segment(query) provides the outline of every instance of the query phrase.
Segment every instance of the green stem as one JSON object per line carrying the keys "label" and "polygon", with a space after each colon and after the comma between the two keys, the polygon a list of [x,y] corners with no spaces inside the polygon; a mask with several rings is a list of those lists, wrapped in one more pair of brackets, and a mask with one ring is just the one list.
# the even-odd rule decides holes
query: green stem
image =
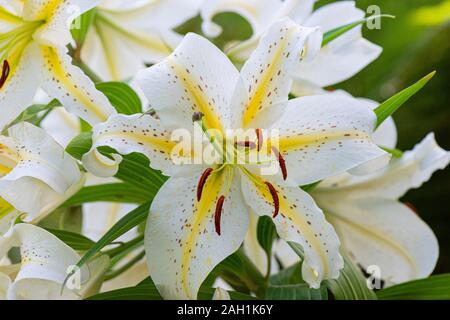
{"label": "green stem", "polygon": [[141,260],[145,255],[145,251],[141,251],[140,253],[133,258],[127,263],[123,266],[105,275],[105,281],[108,281],[122,274],[128,270]]}

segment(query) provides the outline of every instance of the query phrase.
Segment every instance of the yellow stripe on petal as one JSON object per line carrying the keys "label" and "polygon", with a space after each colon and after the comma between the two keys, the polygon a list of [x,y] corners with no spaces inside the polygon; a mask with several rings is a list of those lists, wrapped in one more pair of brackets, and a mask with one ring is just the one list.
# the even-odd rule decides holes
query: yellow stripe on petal
{"label": "yellow stripe on petal", "polygon": [[197,240],[199,233],[214,213],[212,211],[215,206],[225,181],[226,175],[223,173],[228,170],[221,170],[221,171],[210,176],[204,187],[201,200],[197,202],[194,208],[192,221],[185,225],[190,229],[187,237],[182,245],[183,249],[181,271],[181,281],[183,290],[190,299],[197,298],[192,296],[189,286],[189,274],[192,257],[195,253]]}
{"label": "yellow stripe on petal", "polygon": [[[302,219],[301,215],[295,211],[299,206],[291,201],[282,191],[279,187],[276,187],[279,199],[280,215],[286,222],[293,225],[297,231],[308,243],[317,252],[320,257],[323,268],[323,272],[325,279],[328,274],[330,269],[326,250],[320,241],[316,236],[316,233],[307,220]],[[273,198],[268,188],[261,184],[256,184],[254,180],[250,180],[254,183],[255,188],[260,196],[269,204],[273,204]],[[318,274],[316,270],[314,270],[314,274]],[[279,223],[283,225],[283,221]],[[279,216],[277,219],[281,219]]]}
{"label": "yellow stripe on petal", "polygon": [[278,141],[279,145],[279,150],[282,152],[288,152],[295,149],[312,144],[318,144],[325,142],[329,142],[338,140],[357,139],[371,139],[369,135],[361,131],[342,131],[334,132],[295,134],[291,136],[284,136],[280,137]]}
{"label": "yellow stripe on petal", "polygon": [[[290,37],[290,34],[294,32],[292,29],[289,34],[286,35],[278,46],[277,46],[275,54],[269,65],[265,71],[261,70],[262,71],[259,78],[254,81],[258,81],[251,86],[257,86],[253,91],[252,87],[248,87],[251,95],[250,100],[245,108],[243,119],[243,123],[244,127],[248,126],[256,117],[257,113],[262,109],[264,102],[271,94],[269,87],[271,83],[279,71],[280,64],[282,64],[285,57],[284,52],[288,45]],[[261,66],[262,68],[267,66]]]}
{"label": "yellow stripe on petal", "polygon": [[0,196],[0,220],[2,219],[15,210],[15,208],[8,202],[2,198]]}
{"label": "yellow stripe on petal", "polygon": [[224,130],[222,124],[218,117],[213,110],[213,106],[209,100],[205,95],[203,87],[199,84],[191,77],[189,69],[179,66],[173,59],[169,59],[168,63],[171,68],[175,73],[182,83],[185,89],[185,92],[192,97],[195,110],[203,113],[204,115],[203,121],[207,129],[213,129],[220,130],[223,134]]}
{"label": "yellow stripe on petal", "polygon": [[140,145],[144,146],[156,152],[163,152],[168,155],[170,155],[173,149],[177,144],[176,142],[167,140],[167,139],[159,137],[160,136],[156,137],[151,134],[144,135],[137,132],[129,132],[131,131],[117,133],[112,131],[101,135],[96,138],[107,142],[108,138],[120,138],[125,139],[122,141],[134,141]]}
{"label": "yellow stripe on petal", "polygon": [[105,113],[102,109],[94,103],[94,99],[90,97],[88,92],[84,91],[73,81],[71,73],[67,70],[66,70],[63,62],[54,48],[45,46],[41,46],[40,48],[42,56],[43,56],[46,69],[50,74],[54,76],[54,79],[59,85],[64,87],[70,94],[74,98],[88,111],[95,115],[99,119],[102,121],[106,121],[109,115]]}
{"label": "yellow stripe on petal", "polygon": [[[59,6],[63,4],[65,0],[51,0],[41,1],[38,5],[30,3],[28,2],[36,2],[33,0],[26,0],[24,4],[24,9],[26,10],[28,6],[34,9],[38,9],[34,12],[32,12],[31,11],[33,20],[50,20],[55,14],[59,7]],[[32,6],[40,6],[40,8],[35,8]]]}

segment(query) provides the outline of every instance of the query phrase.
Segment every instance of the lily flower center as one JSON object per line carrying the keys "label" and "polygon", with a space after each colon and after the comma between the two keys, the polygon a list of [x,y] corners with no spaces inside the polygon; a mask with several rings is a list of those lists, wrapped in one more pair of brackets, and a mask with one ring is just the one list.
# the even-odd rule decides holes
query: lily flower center
{"label": "lily flower center", "polygon": [[[280,207],[280,203],[277,189],[271,182],[264,180],[259,176],[252,173],[245,165],[261,165],[276,161],[280,168],[284,180],[287,180],[287,170],[285,160],[278,148],[272,145],[270,139],[264,141],[263,131],[260,129],[255,129],[255,142],[248,139],[240,140],[225,138],[218,134],[211,134],[203,122],[203,113],[196,112],[193,116],[193,121],[199,125],[214,148],[220,155],[222,162],[212,167],[206,169],[201,175],[198,182],[197,191],[197,201],[200,202],[207,182],[214,174],[222,174],[222,170],[228,170],[229,174],[226,188],[224,193],[219,195],[217,199],[214,215],[215,231],[220,237],[221,233],[221,218],[224,204],[232,183],[234,169],[237,169],[245,175],[257,185],[266,189],[272,200],[274,208],[273,218],[279,214]],[[253,157],[249,155],[253,152]]]}
{"label": "lily flower center", "polygon": [[1,178],[8,174],[15,168],[17,164],[20,159],[20,157],[17,151],[5,145],[0,143],[0,178]]}

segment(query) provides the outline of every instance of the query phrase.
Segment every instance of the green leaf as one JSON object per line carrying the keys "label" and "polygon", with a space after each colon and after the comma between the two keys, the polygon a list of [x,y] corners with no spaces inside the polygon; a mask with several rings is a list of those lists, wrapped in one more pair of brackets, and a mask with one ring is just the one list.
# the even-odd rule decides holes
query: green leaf
{"label": "green leaf", "polygon": [[213,272],[217,272],[223,279],[235,289],[241,292],[255,292],[258,296],[262,296],[264,288],[266,282],[264,277],[252,262],[244,253],[242,249],[239,250],[224,260],[215,268]]}
{"label": "green leaf", "polygon": [[8,125],[8,127],[12,126],[18,123],[26,121],[34,124],[39,125],[42,120],[51,112],[53,108],[61,106],[60,102],[55,99],[46,104],[36,104],[30,106],[26,109],[14,120]]}
{"label": "green leaf", "polygon": [[157,289],[153,283],[151,284],[146,283],[144,284],[140,284],[134,287],[125,288],[111,291],[102,293],[90,297],[86,300],[162,300],[162,299]]}
{"label": "green leaf", "polygon": [[[336,300],[375,300],[377,298],[373,290],[369,289],[367,286],[366,280],[361,272],[355,264],[342,253],[344,260],[344,267],[341,271],[339,278],[335,280],[326,280],[325,284],[332,293]],[[292,242],[288,242],[291,247],[303,261],[303,250],[299,244]]]}
{"label": "green leaf", "polygon": [[104,82],[96,84],[96,88],[105,94],[108,99],[115,108],[117,112],[123,114],[130,115],[142,112],[142,105],[141,101],[139,97],[136,93],[128,84],[120,82]]}
{"label": "green leaf", "polygon": [[89,151],[91,149],[92,145],[92,132],[83,132],[72,139],[66,148],[66,152],[70,154],[73,157],[79,160],[81,160],[83,155]]}
{"label": "green leaf", "polygon": [[259,243],[266,253],[268,260],[271,260],[273,243],[277,236],[276,228],[273,222],[271,217],[263,216],[258,219],[257,228],[257,238]]}
{"label": "green leaf", "polygon": [[126,215],[113,226],[99,241],[95,243],[92,247],[80,260],[77,264],[78,267],[82,267],[86,263],[92,258],[96,256],[103,248],[111,244],[115,240],[142,222],[145,221],[149,213],[150,205],[150,201],[140,206]]}
{"label": "green leaf", "polygon": [[273,285],[283,285],[298,284],[302,282],[304,282],[301,275],[301,262],[298,263],[288,268],[282,270],[276,274],[271,276],[270,279],[270,284]]}
{"label": "green leaf", "polygon": [[300,284],[284,285],[270,285],[267,287],[265,299],[270,300],[327,300],[328,298],[327,288],[322,286],[320,289],[311,289],[305,282]]}
{"label": "green leaf", "polygon": [[405,103],[414,95],[426,85],[431,78],[435,75],[436,71],[434,71],[429,74],[414,84],[400,92],[396,94],[384,102],[378,107],[374,111],[377,116],[377,127],[379,126],[401,106]]}
{"label": "green leaf", "polygon": [[[148,277],[136,286],[132,287],[115,290],[95,295],[88,298],[87,300],[162,300],[162,298],[153,282],[150,277]],[[211,288],[207,288],[200,291],[198,296],[200,300],[211,300],[214,294],[215,289]],[[242,293],[230,291],[232,292],[229,292],[231,300],[252,300],[256,299],[251,296]]]}
{"label": "green leaf", "polygon": [[430,278],[415,280],[397,285],[381,290],[377,294],[378,298],[384,300],[450,300],[450,274],[444,274],[428,277]]}
{"label": "green leaf", "polygon": [[334,29],[330,30],[323,35],[322,47],[325,46],[332,41],[336,39],[347,32],[358,26],[375,19],[386,18],[390,18],[394,19],[396,17],[391,15],[381,14],[383,15],[377,15],[371,16],[361,20],[338,27]]}
{"label": "green leaf", "polygon": [[83,45],[86,38],[87,33],[91,25],[94,20],[96,12],[95,8],[84,13],[74,21],[74,24],[71,30],[72,35],[77,44],[77,47],[81,47]]}
{"label": "green leaf", "polygon": [[83,235],[67,231],[46,228],[47,232],[48,231],[57,237],[73,249],[77,251],[86,251],[92,248],[92,246],[96,243]]}
{"label": "green leaf", "polygon": [[80,205],[84,203],[97,202],[109,202],[132,203],[141,204],[153,198],[155,194],[148,190],[137,187],[128,183],[115,183],[111,184],[105,184],[85,187],[83,188],[63,204],[64,207],[68,207]]}
{"label": "green leaf", "polygon": [[377,296],[375,295],[374,291],[368,288],[366,280],[362,273],[356,265],[348,258],[344,256],[344,267],[339,278],[335,280],[330,280],[326,281],[326,285],[333,294],[336,300],[376,300]]}

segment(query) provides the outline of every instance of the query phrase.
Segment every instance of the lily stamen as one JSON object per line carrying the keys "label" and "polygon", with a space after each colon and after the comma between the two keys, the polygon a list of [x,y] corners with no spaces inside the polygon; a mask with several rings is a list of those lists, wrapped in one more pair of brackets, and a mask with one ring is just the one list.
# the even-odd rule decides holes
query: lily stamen
{"label": "lily stamen", "polygon": [[221,218],[222,210],[225,198],[226,197],[222,195],[218,200],[216,206],[214,218],[215,220],[215,228],[216,232],[220,237],[221,233]]}
{"label": "lily stamen", "polygon": [[279,212],[279,198],[278,193],[274,186],[270,183],[266,181],[265,183],[268,188],[270,193],[272,197],[275,210],[274,211],[273,218],[275,218],[278,216]]}
{"label": "lily stamen", "polygon": [[257,150],[258,152],[261,151],[263,144],[263,137],[262,130],[260,129],[256,129],[255,131],[257,138]]}
{"label": "lily stamen", "polygon": [[256,144],[254,142],[248,141],[240,141],[235,143],[235,147],[243,147],[251,149],[255,149],[256,148]]}
{"label": "lily stamen", "polygon": [[273,153],[274,153],[278,160],[279,164],[280,167],[282,172],[283,180],[286,180],[287,178],[287,171],[286,164],[285,160],[282,155],[276,147],[271,147]]}
{"label": "lily stamen", "polygon": [[200,201],[202,195],[203,189],[209,176],[210,176],[213,171],[213,169],[211,168],[209,168],[204,171],[199,180],[197,190],[197,200]]}
{"label": "lily stamen", "polygon": [[10,72],[10,66],[8,61],[4,59],[2,69],[2,73],[0,79],[0,89],[3,87],[7,80],[9,76]]}

